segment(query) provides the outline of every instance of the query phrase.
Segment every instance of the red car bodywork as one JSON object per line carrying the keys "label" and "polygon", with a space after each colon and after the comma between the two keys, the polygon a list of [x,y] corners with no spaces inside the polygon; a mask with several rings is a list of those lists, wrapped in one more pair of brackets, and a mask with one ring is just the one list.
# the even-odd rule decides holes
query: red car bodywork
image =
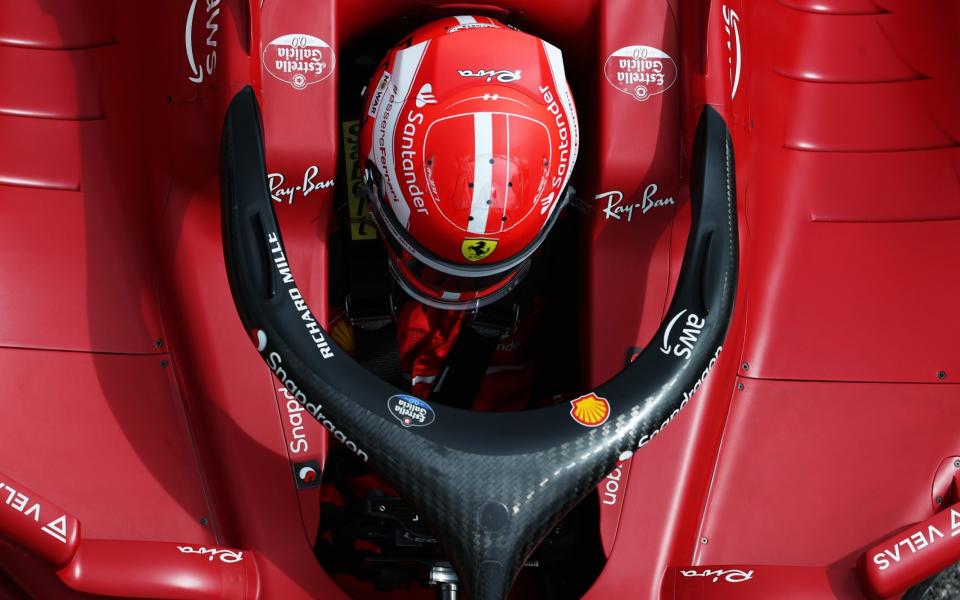
{"label": "red car bodywork", "polygon": [[[82,593],[182,597],[344,598],[311,551],[319,517],[319,489],[298,483],[291,465],[324,460],[329,441],[324,425],[291,411],[236,316],[225,273],[220,231],[219,134],[226,105],[240,87],[253,84],[263,109],[268,170],[291,264],[319,319],[326,321],[328,236],[335,187],[356,185],[354,176],[338,177],[338,141],[356,134],[337,115],[340,50],[375,34],[394,40],[439,14],[485,12],[537,34],[562,48],[581,117],[581,154],[572,182],[597,211],[584,225],[581,255],[583,314],[565,323],[591,388],[618,372],[635,348],[651,345],[675,282],[690,218],[685,177],[695,119],[705,103],[721,111],[734,139],[741,243],[741,278],[733,323],[716,368],[684,412],[600,485],[601,527],[608,562],[588,598],[855,598],[896,594],[960,556],[948,510],[923,527],[911,527],[952,502],[953,461],[960,453],[959,322],[951,315],[960,294],[960,174],[960,5],[950,0],[490,0],[487,6],[429,0],[189,0],[161,2],[1,0],[0,19],[0,541],[0,591],[11,597],[78,598]],[[309,35],[327,44],[323,67],[307,73],[282,61],[283,36]],[[643,91],[627,58],[660,62]],[[223,561],[226,552],[243,552],[246,563]]]}

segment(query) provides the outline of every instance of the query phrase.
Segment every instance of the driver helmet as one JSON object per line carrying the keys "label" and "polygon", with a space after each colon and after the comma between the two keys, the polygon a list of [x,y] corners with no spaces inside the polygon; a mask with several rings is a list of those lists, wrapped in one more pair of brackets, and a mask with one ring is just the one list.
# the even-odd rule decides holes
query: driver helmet
{"label": "driver helmet", "polygon": [[560,50],[544,40],[519,31],[487,16],[459,16],[439,19],[417,30],[390,51],[375,73],[365,93],[359,147],[364,163],[365,188],[372,214],[386,246],[391,274],[408,295],[426,305],[442,309],[474,310],[502,298],[515,288],[529,269],[531,258],[556,222],[569,194],[567,185],[578,154],[578,121]]}

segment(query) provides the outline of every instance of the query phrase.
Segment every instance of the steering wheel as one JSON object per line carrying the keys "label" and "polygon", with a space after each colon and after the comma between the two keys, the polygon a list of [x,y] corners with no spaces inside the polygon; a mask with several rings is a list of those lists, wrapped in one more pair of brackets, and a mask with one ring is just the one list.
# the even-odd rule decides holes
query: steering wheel
{"label": "steering wheel", "polygon": [[221,184],[224,251],[230,285],[238,313],[267,365],[284,385],[332,434],[378,471],[425,518],[453,564],[469,596],[475,600],[504,599],[524,561],[551,528],[611,471],[619,458],[625,458],[664,428],[698,389],[716,361],[731,318],[737,279],[738,249],[732,143],[723,119],[713,108],[705,106],[698,125],[691,174],[692,225],[675,295],[653,342],[619,374],[588,394],[568,403],[516,413],[482,413],[432,404],[411,396],[372,375],[334,344],[308,307],[291,273],[268,191],[260,113],[254,91],[248,85],[233,98],[226,114],[221,147]]}

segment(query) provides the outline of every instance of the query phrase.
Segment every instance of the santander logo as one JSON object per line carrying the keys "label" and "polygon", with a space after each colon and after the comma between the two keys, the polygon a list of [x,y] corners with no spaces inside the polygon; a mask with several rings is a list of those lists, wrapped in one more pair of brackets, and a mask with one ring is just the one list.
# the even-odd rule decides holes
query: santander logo
{"label": "santander logo", "polygon": [[[209,76],[213,76],[217,63],[217,34],[219,27],[216,19],[220,13],[220,0],[192,0],[186,18],[184,38],[186,56],[191,74],[187,76],[190,81],[199,85]],[[204,27],[198,31],[194,23],[199,20],[206,23]],[[204,11],[205,17],[197,15],[199,5],[205,7]]]}
{"label": "santander logo", "polygon": [[416,104],[417,108],[422,108],[428,105],[437,104],[437,100],[433,93],[432,84],[428,83],[422,86],[417,95],[416,100]]}

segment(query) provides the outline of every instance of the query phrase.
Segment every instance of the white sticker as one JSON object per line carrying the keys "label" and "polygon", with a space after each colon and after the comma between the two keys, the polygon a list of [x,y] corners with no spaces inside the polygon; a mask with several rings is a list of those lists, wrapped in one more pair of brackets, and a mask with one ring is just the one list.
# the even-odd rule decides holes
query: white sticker
{"label": "white sticker", "polygon": [[381,101],[382,100],[390,82],[390,73],[385,71],[381,77],[376,87],[372,92],[373,96],[367,113],[369,117],[375,117]]}
{"label": "white sticker", "polygon": [[273,77],[290,84],[295,90],[303,90],[308,86],[325,80],[333,74],[336,60],[333,49],[322,39],[307,34],[295,33],[278,37],[271,41],[263,50],[262,61],[264,67]]}
{"label": "white sticker", "polygon": [[604,66],[604,73],[609,83],[615,88],[639,101],[646,101],[652,96],[666,92],[676,81],[678,73],[677,65],[668,54],[659,49],[649,46],[635,45],[621,48],[609,56]]}

